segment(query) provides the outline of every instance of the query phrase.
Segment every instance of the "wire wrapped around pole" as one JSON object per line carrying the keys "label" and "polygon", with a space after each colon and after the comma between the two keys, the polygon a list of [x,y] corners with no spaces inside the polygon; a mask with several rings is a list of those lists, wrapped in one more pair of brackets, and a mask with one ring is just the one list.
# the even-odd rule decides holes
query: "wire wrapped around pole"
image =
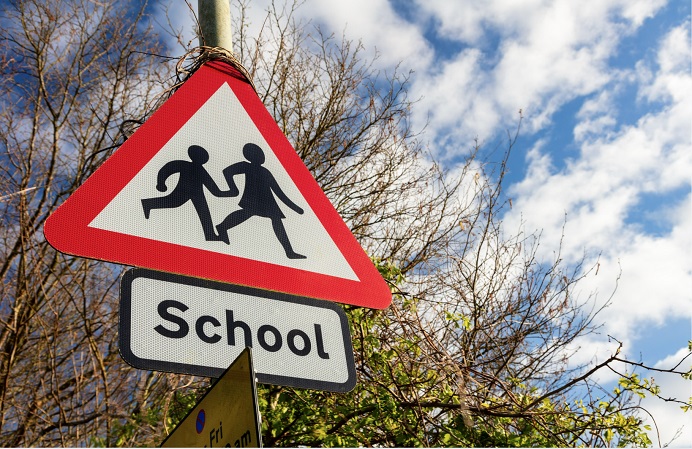
{"label": "wire wrapped around pole", "polygon": [[[176,65],[176,75],[178,79],[178,83],[170,89],[174,91],[183,83],[197,70],[204,64],[210,61],[216,60],[225,62],[238,70],[246,79],[250,84],[255,92],[257,93],[256,87],[249,72],[235,56],[232,52],[224,48],[220,47],[199,46],[194,48],[189,51],[182,57],[181,57]],[[186,61],[191,57],[193,57],[192,62],[185,65]],[[197,52],[198,56],[192,56]]]}

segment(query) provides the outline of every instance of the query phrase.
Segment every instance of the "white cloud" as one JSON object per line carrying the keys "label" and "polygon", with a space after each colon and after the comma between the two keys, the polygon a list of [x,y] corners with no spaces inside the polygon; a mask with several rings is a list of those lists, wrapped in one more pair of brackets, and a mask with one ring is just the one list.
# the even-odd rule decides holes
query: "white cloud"
{"label": "white cloud", "polygon": [[[692,83],[689,76],[690,57],[689,46],[689,22],[671,30],[661,44],[657,58],[659,73],[653,83],[641,91],[640,95],[649,101],[665,101],[682,102],[689,99],[692,92]],[[642,80],[646,80],[651,74],[652,69],[644,65],[638,65],[639,75]]]}
{"label": "white cloud", "polygon": [[[621,199],[621,205],[613,205],[616,211],[631,204],[632,200],[627,191],[617,191],[617,195],[613,195],[614,189],[633,188],[636,193],[647,192],[664,192],[687,185],[692,168],[692,154],[690,150],[690,118],[692,114],[692,104],[685,100],[692,94],[692,79],[686,71],[659,70],[648,84],[641,86],[641,92],[649,93],[655,87],[659,93],[654,99],[667,99],[665,106],[644,115],[633,126],[622,126],[618,133],[611,132],[613,121],[613,104],[607,92],[585,103],[578,115],[583,121],[576,126],[575,131],[583,140],[579,159],[572,160],[561,172],[553,174],[550,184],[541,180],[540,185],[532,181],[531,176],[513,187],[512,194],[531,201],[530,207],[540,208],[553,215],[562,215],[563,211],[582,210],[584,203],[596,203],[602,201],[613,201],[609,197],[615,196]],[[543,202],[535,201],[537,196],[547,199],[557,196],[563,205],[561,210],[542,206]],[[660,54],[669,54],[668,42],[675,48],[679,41],[670,39],[670,35],[683,36],[676,28],[664,41]],[[599,120],[605,120],[607,133],[602,134],[596,132],[584,133],[584,129],[596,130],[592,123]]]}
{"label": "white cloud", "polygon": [[667,35],[662,44],[658,56],[657,61],[662,71],[666,73],[687,71],[689,68],[690,51],[689,46],[689,30],[686,24],[675,28]]}
{"label": "white cloud", "polygon": [[310,0],[297,12],[303,17],[312,21],[317,24],[324,24],[330,30],[338,35],[345,31],[347,38],[357,40],[362,40],[371,59],[375,54],[373,50],[376,49],[378,56],[377,67],[392,69],[402,61],[406,61],[405,68],[410,69],[418,69],[428,66],[431,61],[431,51],[419,28],[399,17],[393,9],[391,3],[386,0],[351,0],[347,2],[327,0]]}
{"label": "white cloud", "polygon": [[574,128],[574,135],[575,141],[580,142],[586,140],[589,136],[606,134],[610,130],[618,123],[615,117],[607,115],[602,115],[592,119],[585,119]]}
{"label": "white cloud", "polygon": [[583,142],[589,139],[604,135],[609,136],[611,131],[617,126],[616,107],[614,93],[610,90],[602,90],[593,97],[584,101],[575,118],[582,120],[575,126],[573,134],[576,142]]}
{"label": "white cloud", "polygon": [[[604,310],[599,319],[605,322],[606,330],[617,338],[628,342],[626,349],[630,355],[634,355],[634,348],[631,342],[636,339],[643,327],[663,325],[668,319],[688,317],[692,318],[691,296],[692,288],[692,260],[689,255],[689,250],[692,246],[692,212],[690,208],[692,197],[688,196],[674,211],[672,219],[674,224],[671,233],[658,237],[628,230],[620,239],[613,237],[613,247],[607,249],[605,254],[601,256],[599,274],[586,279],[581,288],[588,290],[597,290],[604,294],[602,300],[616,287],[615,281],[621,271],[616,293],[610,306]],[[676,345],[680,342],[661,342],[662,345]]]}
{"label": "white cloud", "polygon": [[655,13],[667,3],[667,0],[650,0],[646,1],[637,1],[633,2],[629,1],[625,1],[621,2],[623,9],[623,17],[631,21],[633,26],[638,27],[647,19],[655,15]]}
{"label": "white cloud", "polygon": [[[664,3],[646,1],[632,2],[623,0],[578,2],[563,0],[548,2],[535,1],[513,2],[499,0],[484,2],[450,2],[443,0],[419,2],[418,6],[426,19],[438,26],[437,34],[446,39],[485,49],[488,42],[498,38],[498,54],[486,61],[487,67],[472,74],[485,88],[479,91],[459,91],[449,93],[452,98],[463,95],[482,96],[495,107],[497,117],[478,131],[494,130],[516,120],[515,112],[520,109],[525,110],[527,131],[534,132],[550,124],[552,116],[563,104],[579,96],[595,92],[612,79],[613,74],[607,65],[608,58],[613,55],[622,37],[634,31],[646,17],[650,17]],[[470,108],[464,119],[472,121],[477,110]],[[473,106],[474,100],[466,100]]]}
{"label": "white cloud", "polygon": [[428,137],[435,137],[435,151],[444,154],[440,149],[445,148],[448,154],[456,156],[472,147],[471,137],[493,134],[500,117],[495,104],[490,94],[483,95],[479,93],[485,91],[482,78],[476,75],[481,71],[481,53],[475,49],[462,52],[455,59],[441,63],[424,74],[425,83],[418,78],[412,88],[411,97],[420,100],[412,112],[412,117],[416,128],[420,129],[427,124]]}

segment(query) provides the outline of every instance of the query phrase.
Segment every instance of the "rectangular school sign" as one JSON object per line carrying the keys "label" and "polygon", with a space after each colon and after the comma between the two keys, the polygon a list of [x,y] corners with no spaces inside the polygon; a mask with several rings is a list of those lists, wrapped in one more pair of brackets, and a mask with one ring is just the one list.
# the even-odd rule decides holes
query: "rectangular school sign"
{"label": "rectangular school sign", "polygon": [[120,329],[119,341],[121,354],[125,361],[136,368],[218,378],[248,345],[252,348],[258,382],[302,388],[342,392],[350,391],[355,386],[356,378],[350,332],[346,315],[336,303],[149,270],[136,268],[126,272],[121,280]]}

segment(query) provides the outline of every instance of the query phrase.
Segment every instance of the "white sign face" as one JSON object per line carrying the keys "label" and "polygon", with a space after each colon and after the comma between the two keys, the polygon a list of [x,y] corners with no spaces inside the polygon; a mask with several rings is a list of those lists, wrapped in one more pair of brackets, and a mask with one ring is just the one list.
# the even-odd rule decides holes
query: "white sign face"
{"label": "white sign face", "polygon": [[143,269],[132,269],[124,274],[121,285],[120,326],[120,352],[126,362],[137,368],[213,377],[218,377],[248,345],[252,347],[255,370],[260,383],[342,392],[350,391],[355,385],[355,368],[350,334],[346,315],[338,305],[330,302]]}

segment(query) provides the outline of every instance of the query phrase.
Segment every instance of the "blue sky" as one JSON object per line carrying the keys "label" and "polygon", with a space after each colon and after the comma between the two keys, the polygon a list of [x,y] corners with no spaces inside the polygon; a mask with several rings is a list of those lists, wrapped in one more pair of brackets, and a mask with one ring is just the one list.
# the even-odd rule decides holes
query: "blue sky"
{"label": "blue sky", "polygon": [[[549,259],[559,244],[564,226],[563,256],[571,264],[586,254],[587,266],[599,263],[598,275],[588,277],[581,285],[585,296],[597,291],[596,304],[611,303],[599,317],[605,323],[601,334],[580,340],[584,361],[603,359],[615,348],[606,335],[617,336],[629,357],[660,366],[682,356],[692,333],[692,79],[690,72],[690,2],[657,0],[503,0],[472,1],[432,0],[353,0],[347,1],[306,0],[297,13],[299,18],[363,43],[369,58],[379,54],[374,66],[391,73],[398,64],[401,71],[412,70],[410,98],[420,98],[413,111],[413,129],[426,127],[423,138],[436,157],[451,169],[463,159],[475,139],[492,149],[516,126],[521,108],[523,117],[522,132],[511,157],[506,194],[513,199],[513,208],[503,218],[508,231],[542,232],[541,255]],[[676,405],[645,402],[655,413],[663,445],[685,424],[673,445],[692,446],[692,426]],[[655,375],[665,394],[685,398],[692,396],[691,386],[671,377]],[[191,21],[183,2],[165,2],[174,20],[191,33]],[[261,24],[268,1],[251,1],[250,21]],[[171,47],[173,56],[182,51]]]}

